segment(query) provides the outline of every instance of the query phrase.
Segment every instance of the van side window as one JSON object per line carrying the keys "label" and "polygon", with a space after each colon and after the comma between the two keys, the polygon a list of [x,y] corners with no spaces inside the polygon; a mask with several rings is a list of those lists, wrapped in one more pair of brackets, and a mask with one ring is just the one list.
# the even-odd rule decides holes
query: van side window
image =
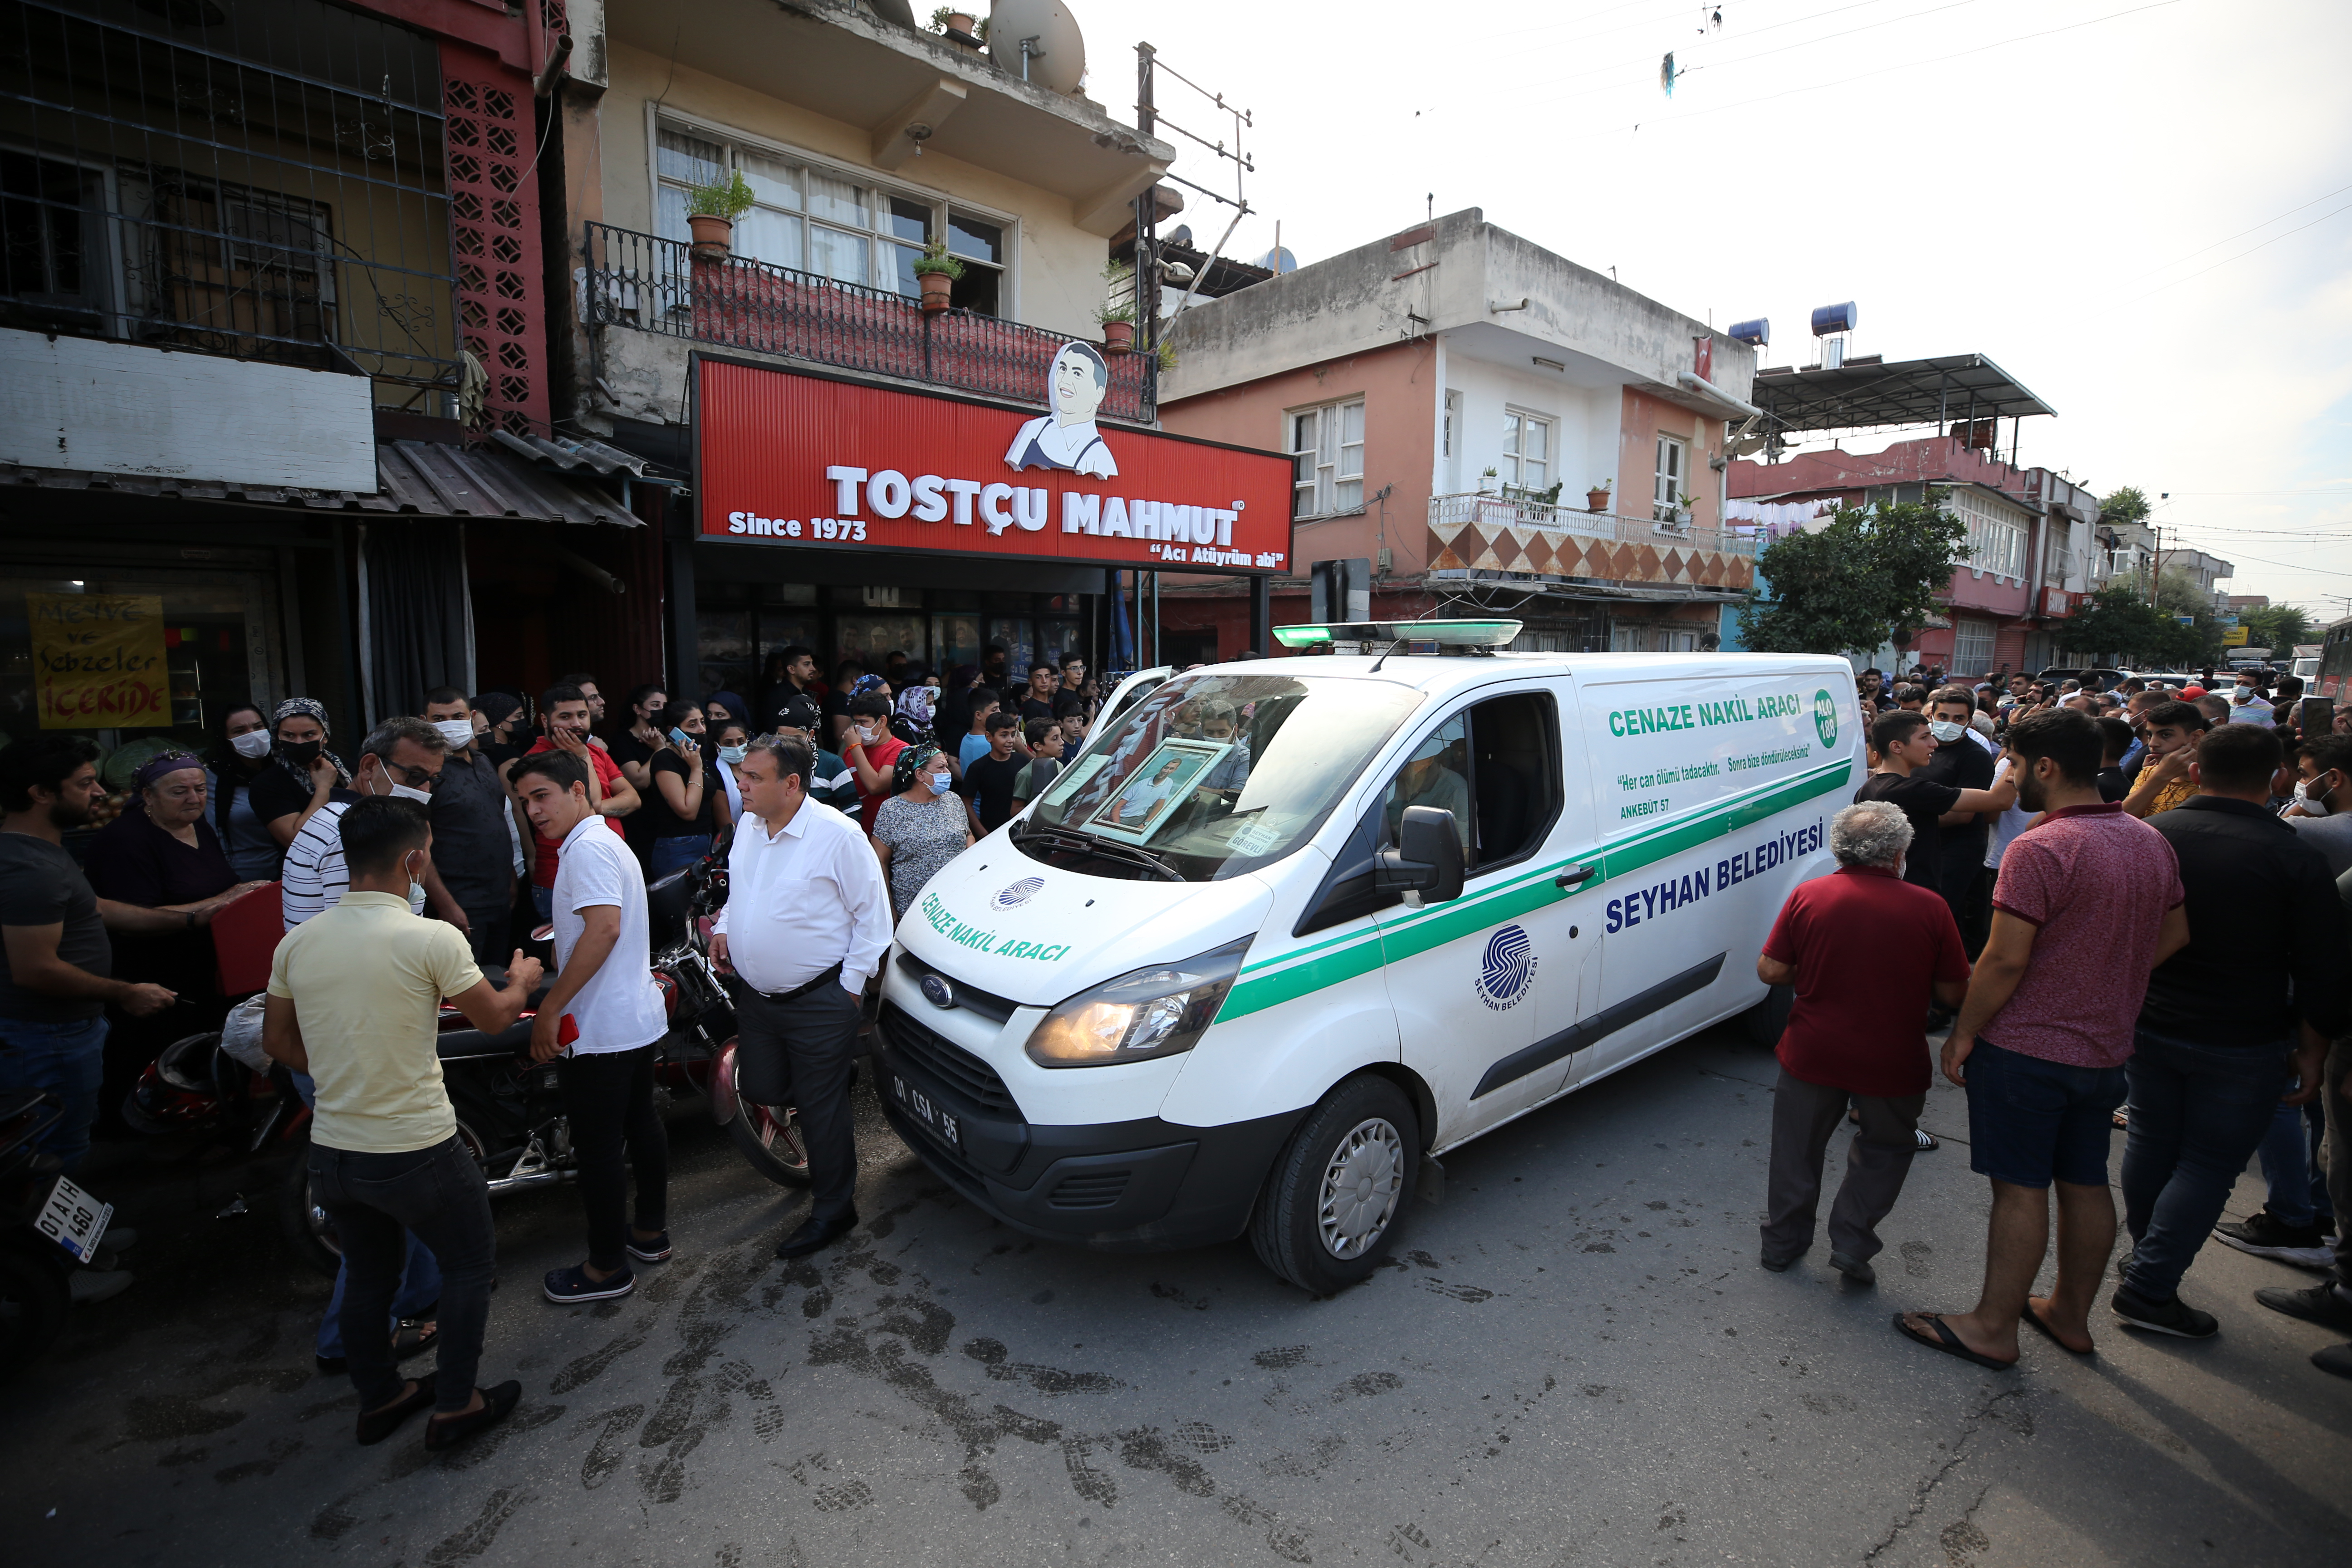
{"label": "van side window", "polygon": [[1542,846],[1564,803],[1556,705],[1548,692],[1518,692],[1490,700],[1453,717],[1431,734],[1434,755],[1406,763],[1344,843],[1334,865],[1293,931],[1300,936],[1396,905],[1401,896],[1373,887],[1374,856],[1392,844],[1405,805],[1431,805],[1453,811],[1465,844],[1465,868],[1471,876],[1527,858]]}
{"label": "van side window", "polygon": [[1556,708],[1548,692],[1518,692],[1488,700],[1450,719],[1423,742],[1383,796],[1381,843],[1391,847],[1405,805],[1433,805],[1454,812],[1464,839],[1465,869],[1472,875],[1526,858],[1541,844],[1560,808],[1562,794]]}

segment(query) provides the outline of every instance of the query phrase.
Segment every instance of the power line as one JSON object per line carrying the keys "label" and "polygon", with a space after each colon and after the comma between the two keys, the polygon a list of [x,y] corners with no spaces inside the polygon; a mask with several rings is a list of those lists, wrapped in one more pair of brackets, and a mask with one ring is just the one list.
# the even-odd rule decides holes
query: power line
{"label": "power line", "polygon": [[[2238,233],[2213,242],[2152,268],[2141,276],[2152,277],[2212,249],[2243,237],[2318,203],[2352,191],[2352,184],[2347,184],[2289,209]],[[2229,493],[2225,492],[2195,492],[2200,493]]]}
{"label": "power line", "polygon": [[2347,211],[2352,211],[2352,203],[2347,203],[2316,218],[2215,263],[2196,272],[2165,284],[2135,298],[2134,303],[2200,277],[2294,235]]}

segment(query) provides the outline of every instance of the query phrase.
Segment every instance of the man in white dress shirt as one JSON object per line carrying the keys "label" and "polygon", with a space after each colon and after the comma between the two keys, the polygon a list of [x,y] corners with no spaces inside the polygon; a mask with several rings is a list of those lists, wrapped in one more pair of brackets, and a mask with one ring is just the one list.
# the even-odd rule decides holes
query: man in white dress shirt
{"label": "man in white dress shirt", "polygon": [[892,933],[888,892],[876,857],[855,820],[807,795],[815,752],[806,740],[790,732],[752,741],[736,772],[745,805],[729,855],[730,897],[714,927],[713,957],[737,976],[739,1086],[742,1098],[765,1106],[794,1106],[807,1149],[813,1185],[812,1214],[775,1250],[785,1260],[815,1252],[855,1227],[856,1157],[848,1089],[866,983],[883,963]]}

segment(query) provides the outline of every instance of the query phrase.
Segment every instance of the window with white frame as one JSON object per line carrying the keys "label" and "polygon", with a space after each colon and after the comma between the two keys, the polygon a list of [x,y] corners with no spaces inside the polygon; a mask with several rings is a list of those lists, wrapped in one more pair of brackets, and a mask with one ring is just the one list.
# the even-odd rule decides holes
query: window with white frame
{"label": "window with white frame", "polygon": [[1553,484],[1554,421],[1547,416],[1515,408],[1505,409],[1502,455],[1498,473],[1505,489],[1530,493],[1545,491]]}
{"label": "window with white frame", "polygon": [[1959,619],[1954,623],[1954,648],[1952,665],[1955,669],[1968,671],[1987,669],[1993,667],[1995,627],[1991,621]]}
{"label": "window with white frame", "polygon": [[1965,564],[1975,573],[1998,574],[2022,581],[2026,562],[2026,531],[2022,515],[1979,491],[1956,487],[1942,495],[1943,504],[1964,524],[1969,552]]}
{"label": "window with white frame", "polygon": [[1671,521],[1682,504],[1680,498],[1685,488],[1688,464],[1687,441],[1678,437],[1661,435],[1657,437],[1654,489],[1654,519],[1660,521]]}
{"label": "window with white frame", "polygon": [[1365,401],[1360,397],[1314,408],[1288,411],[1289,450],[1294,461],[1294,517],[1300,518],[1338,515],[1362,510]]}
{"label": "window with white frame", "polygon": [[690,186],[723,180],[730,169],[741,172],[756,203],[736,224],[731,244],[737,254],[835,280],[918,296],[921,288],[912,267],[928,243],[941,236],[966,269],[951,293],[951,304],[986,315],[1001,315],[1006,300],[1007,225],[919,193],[883,186],[777,152],[666,124],[656,132],[656,231],[664,239],[688,240],[687,205]]}

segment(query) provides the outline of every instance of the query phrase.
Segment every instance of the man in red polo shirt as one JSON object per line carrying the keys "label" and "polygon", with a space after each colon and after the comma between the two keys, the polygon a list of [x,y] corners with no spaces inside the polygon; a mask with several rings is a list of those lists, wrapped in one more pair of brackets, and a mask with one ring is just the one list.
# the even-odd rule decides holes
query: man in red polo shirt
{"label": "man in red polo shirt", "polygon": [[[591,700],[578,686],[559,684],[543,692],[540,701],[544,733],[524,755],[560,751],[580,757],[590,771],[589,793],[592,805],[615,834],[625,834],[619,819],[640,808],[641,798],[601,744],[593,743],[590,730],[593,721]],[[535,826],[530,828],[531,895],[538,921],[552,919],[552,894],[562,846],[539,835]],[[514,764],[510,761],[500,773],[503,782]]]}
{"label": "man in red polo shirt", "polygon": [[1830,1216],[1831,1266],[1862,1285],[1875,1283],[1870,1258],[1883,1247],[1874,1228],[1897,1198],[1916,1148],[1915,1131],[1932,1075],[1924,1023],[1930,998],[1955,1008],[1966,993],[1970,970],[1950,908],[1935,891],[1906,881],[1903,867],[1915,833],[1903,809],[1889,801],[1867,801],[1841,810],[1830,826],[1827,841],[1840,869],[1796,888],[1780,913],[1758,962],[1757,973],[1766,984],[1794,985],[1795,1000],[1779,1046],[1766,1223],[1761,1226],[1761,1267],[1778,1273],[1804,1255],[1813,1241],[1825,1147],[1852,1100],[1861,1121]]}

